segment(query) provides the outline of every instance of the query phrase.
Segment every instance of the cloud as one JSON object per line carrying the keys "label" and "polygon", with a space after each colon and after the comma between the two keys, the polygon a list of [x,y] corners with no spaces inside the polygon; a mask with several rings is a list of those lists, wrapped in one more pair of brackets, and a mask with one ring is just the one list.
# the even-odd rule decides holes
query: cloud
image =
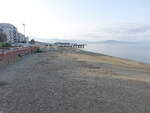
{"label": "cloud", "polygon": [[144,33],[148,31],[150,31],[150,25],[124,25],[123,27],[123,25],[119,27],[109,28],[110,30],[110,32],[114,33],[112,32],[117,33],[121,33],[124,34],[122,33],[133,34],[137,34]]}
{"label": "cloud", "polygon": [[126,24],[122,25],[116,25],[105,27],[99,27],[90,32],[86,33],[80,34],[80,37],[89,39],[90,40],[98,41],[101,40],[132,40],[136,41],[141,40],[146,40],[150,41],[150,24]]}
{"label": "cloud", "polygon": [[150,31],[150,25],[148,26],[149,25],[145,26],[132,28],[127,30],[127,33],[134,34],[144,33],[148,31]]}

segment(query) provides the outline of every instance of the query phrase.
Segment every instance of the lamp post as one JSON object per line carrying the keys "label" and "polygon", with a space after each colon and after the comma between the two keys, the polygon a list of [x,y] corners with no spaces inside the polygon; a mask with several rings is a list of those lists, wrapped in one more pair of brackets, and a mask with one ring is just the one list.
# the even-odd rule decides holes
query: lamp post
{"label": "lamp post", "polygon": [[28,39],[26,39],[25,29],[26,31],[25,26],[26,28],[25,24],[23,24],[24,30],[24,37],[26,40],[26,44],[28,44]]}
{"label": "lamp post", "polygon": [[24,30],[24,37],[25,35],[25,24],[23,24]]}

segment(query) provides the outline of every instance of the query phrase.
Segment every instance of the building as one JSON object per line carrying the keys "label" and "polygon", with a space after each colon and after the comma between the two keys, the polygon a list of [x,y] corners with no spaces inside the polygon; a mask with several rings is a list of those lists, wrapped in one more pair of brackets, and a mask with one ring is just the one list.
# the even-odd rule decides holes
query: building
{"label": "building", "polygon": [[10,24],[6,23],[1,23],[0,26],[0,31],[6,34],[7,38],[7,42],[12,43],[17,43],[18,41],[18,32],[16,27]]}
{"label": "building", "polygon": [[0,28],[0,33],[4,32],[2,31],[4,30]]}
{"label": "building", "polygon": [[1,32],[5,33],[7,37],[7,42],[9,43],[13,43],[11,44],[16,43],[24,43],[28,42],[28,38],[23,35],[24,34],[19,33],[17,29],[14,25],[7,23],[0,23],[0,32]]}
{"label": "building", "polygon": [[21,43],[25,43],[26,41],[25,37],[22,33],[18,33],[18,42]]}

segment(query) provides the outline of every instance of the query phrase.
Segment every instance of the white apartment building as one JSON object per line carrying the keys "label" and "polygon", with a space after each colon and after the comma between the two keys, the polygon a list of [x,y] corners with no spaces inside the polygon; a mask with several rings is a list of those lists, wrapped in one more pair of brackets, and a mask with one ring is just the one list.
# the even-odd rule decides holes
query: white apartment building
{"label": "white apartment building", "polygon": [[16,43],[18,40],[18,32],[16,27],[10,24],[6,23],[0,23],[0,31],[6,34],[7,38],[7,42],[12,43]]}
{"label": "white apartment building", "polygon": [[12,43],[23,43],[28,42],[28,38],[27,38],[22,34],[18,32],[16,27],[14,25],[7,23],[0,23],[0,32],[2,32],[6,34],[7,38],[7,42]]}

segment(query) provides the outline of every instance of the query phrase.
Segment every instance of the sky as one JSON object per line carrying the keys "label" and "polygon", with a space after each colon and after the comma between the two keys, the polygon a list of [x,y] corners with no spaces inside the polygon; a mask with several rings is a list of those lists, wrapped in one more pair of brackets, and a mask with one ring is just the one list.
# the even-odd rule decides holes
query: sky
{"label": "sky", "polygon": [[26,34],[30,37],[34,37],[44,39],[55,39],[78,40],[95,41],[110,40],[114,40],[137,41],[150,41],[150,9],[149,4],[150,6],[150,0],[0,0],[0,23],[10,23],[14,25],[18,28],[18,31],[23,33],[23,23],[26,24]]}

